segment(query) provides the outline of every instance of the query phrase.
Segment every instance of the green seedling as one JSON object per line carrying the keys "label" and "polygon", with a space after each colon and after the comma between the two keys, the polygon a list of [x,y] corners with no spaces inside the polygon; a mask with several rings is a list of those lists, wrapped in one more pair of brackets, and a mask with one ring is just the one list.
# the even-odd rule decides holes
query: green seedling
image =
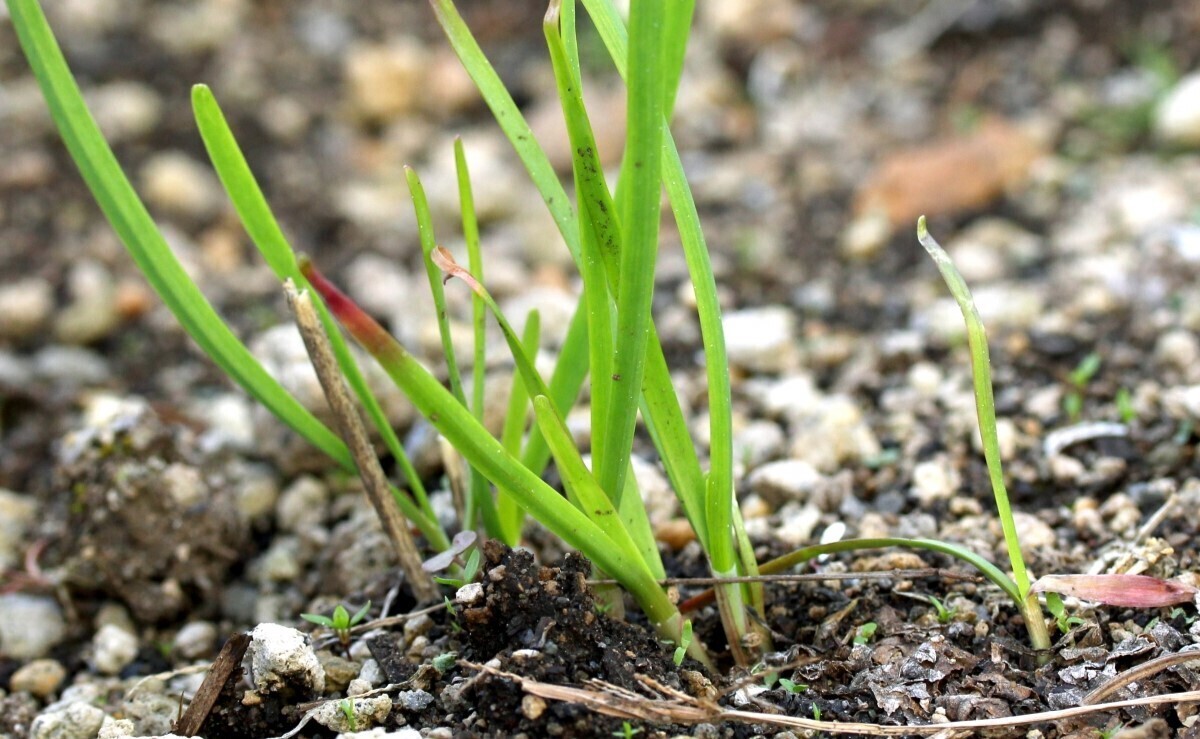
{"label": "green seedling", "polygon": [[622,737],[625,739],[630,739],[644,730],[640,727],[634,728],[628,721],[624,721],[621,730],[611,734],[615,737]]}
{"label": "green seedling", "polygon": [[1081,414],[1084,396],[1087,386],[1101,368],[1102,360],[1099,354],[1094,351],[1085,356],[1067,378],[1070,387],[1063,399],[1063,409],[1069,420],[1074,421],[1078,420]]}
{"label": "green seedling", "polygon": [[1118,390],[1114,399],[1119,419],[1123,423],[1128,425],[1134,422],[1137,418],[1137,414],[1133,404],[1131,393],[1127,388],[1122,387]]}
{"label": "green seedling", "polygon": [[920,242],[934,261],[950,291],[958,304],[966,324],[979,429],[990,480],[1013,574],[1011,582],[1015,587],[1015,601],[1024,619],[1027,632],[1035,649],[1044,650],[1050,647],[1049,635],[1038,599],[1030,590],[1031,583],[1024,561],[1003,475],[990,368],[990,357],[985,330],[968,287],[948,255],[928,232],[924,216],[918,220],[917,233]]}
{"label": "green seedling", "polygon": [[815,721],[822,721],[822,711],[820,707],[815,703],[813,703],[812,708],[812,716]]}
{"label": "green seedling", "polygon": [[342,604],[336,606],[331,616],[327,616],[316,614],[302,613],[301,618],[311,623],[330,629],[338,639],[344,648],[348,648],[350,641],[350,630],[364,620],[371,606],[369,599],[364,606],[352,615]]}
{"label": "green seedling", "polygon": [[[439,553],[422,563],[422,569],[430,573],[440,572],[455,566],[458,572],[456,576],[435,576],[433,581],[457,588],[474,581],[479,572],[482,562],[482,552],[475,544],[477,536],[474,531],[463,531],[455,536],[449,549]],[[461,558],[461,554],[470,550],[465,563]]]}
{"label": "green seedling", "polygon": [[864,645],[868,643],[873,639],[878,627],[877,623],[873,622],[866,622],[858,627],[853,638],[854,645]]}
{"label": "green seedling", "polygon": [[1113,726],[1106,728],[1097,730],[1099,739],[1113,739],[1121,733],[1125,726],[1125,722],[1119,722]]}
{"label": "green seedling", "polygon": [[802,693],[807,691],[809,686],[807,684],[797,683],[787,678],[779,678],[778,682],[780,686],[790,693],[797,694]]}
{"label": "green seedling", "polygon": [[351,698],[345,698],[340,701],[338,705],[343,714],[346,719],[349,730],[353,732],[358,730],[358,720],[355,703]]}
{"label": "green seedling", "polygon": [[1188,616],[1184,610],[1179,607],[1175,607],[1170,611],[1169,616],[1170,619],[1182,619],[1185,625],[1190,626],[1197,620],[1197,616]]}
{"label": "green seedling", "polygon": [[676,666],[681,665],[687,653],[687,650],[691,643],[693,636],[691,620],[686,620],[684,624],[680,642],[674,652],[673,659]]}
{"label": "green seedling", "polygon": [[432,666],[441,674],[447,671],[456,664],[458,653],[452,651],[440,654],[432,659]]}
{"label": "green seedling", "polygon": [[925,596],[927,601],[935,610],[937,619],[940,624],[947,624],[951,622],[957,614],[958,610],[957,607],[947,607],[942,600],[932,595]]}
{"label": "green seedling", "polygon": [[1046,605],[1047,609],[1054,619],[1056,628],[1063,634],[1069,633],[1071,629],[1085,623],[1083,619],[1077,616],[1069,616],[1066,612],[1065,605],[1060,596],[1056,593],[1047,593],[1045,597]]}

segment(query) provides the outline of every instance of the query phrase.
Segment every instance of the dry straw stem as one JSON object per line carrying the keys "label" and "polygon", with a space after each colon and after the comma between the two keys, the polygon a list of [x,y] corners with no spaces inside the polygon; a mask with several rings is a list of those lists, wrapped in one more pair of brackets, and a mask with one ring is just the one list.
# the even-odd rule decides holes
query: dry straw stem
{"label": "dry straw stem", "polygon": [[439,593],[438,587],[421,566],[422,561],[407,524],[392,495],[385,475],[371,445],[366,431],[344,383],[327,337],[322,329],[308,292],[298,292],[290,278],[283,287],[311,361],[337,423],[340,433],[350,450],[369,498],[397,555],[399,562],[414,593],[420,601],[435,600]]}
{"label": "dry straw stem", "polygon": [[973,735],[979,730],[1000,729],[1052,722],[1129,707],[1200,702],[1200,691],[1183,692],[1002,718],[901,726],[835,721],[820,721],[808,718],[726,709],[710,701],[701,700],[662,685],[645,676],[637,676],[645,687],[667,697],[651,698],[610,684],[594,681],[589,688],[548,684],[486,666],[460,660],[459,665],[518,682],[525,692],[544,698],[579,704],[599,713],[623,719],[655,723],[697,724],[702,723],[735,722],[787,727],[834,734],[851,734],[877,736],[910,736],[916,734],[939,734],[943,732],[968,731]]}

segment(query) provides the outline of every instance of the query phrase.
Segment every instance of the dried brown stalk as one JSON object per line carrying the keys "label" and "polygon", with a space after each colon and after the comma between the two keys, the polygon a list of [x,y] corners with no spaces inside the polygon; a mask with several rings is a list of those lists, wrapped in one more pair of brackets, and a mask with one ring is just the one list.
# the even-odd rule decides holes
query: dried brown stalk
{"label": "dried brown stalk", "polygon": [[525,692],[544,698],[575,703],[600,713],[624,719],[656,723],[674,723],[689,724],[731,721],[804,729],[819,732],[876,736],[910,736],[916,734],[929,734],[946,736],[945,732],[968,731],[970,736],[981,729],[998,729],[1050,722],[1129,707],[1192,702],[1200,702],[1200,691],[1192,691],[1000,718],[940,723],[925,725],[894,726],[855,722],[819,721],[808,718],[726,709],[712,702],[695,698],[667,688],[644,676],[639,676],[640,681],[666,698],[650,698],[616,686],[595,682],[588,688],[548,684],[486,666],[459,660],[460,665],[517,682]]}
{"label": "dried brown stalk", "polygon": [[439,594],[438,587],[421,566],[421,559],[406,520],[392,496],[386,477],[371,445],[363,423],[344,383],[327,337],[320,323],[307,292],[298,292],[293,282],[289,279],[285,284],[285,292],[311,361],[335,418],[338,428],[352,455],[369,498],[397,555],[401,567],[416,597],[422,601],[435,600]]}

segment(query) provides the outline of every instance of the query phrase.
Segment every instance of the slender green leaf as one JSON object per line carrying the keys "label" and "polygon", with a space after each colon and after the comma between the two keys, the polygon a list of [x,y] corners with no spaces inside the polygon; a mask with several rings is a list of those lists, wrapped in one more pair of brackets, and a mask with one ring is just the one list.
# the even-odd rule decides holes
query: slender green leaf
{"label": "slender green leaf", "polygon": [[[472,188],[462,138],[456,138],[454,145],[463,233],[468,253],[469,271],[477,281],[483,282],[483,264]],[[486,372],[486,309],[481,299],[472,295],[473,354],[472,367],[472,388],[471,407],[477,419],[483,421],[485,408],[484,387]],[[469,467],[469,492],[467,529],[475,526],[474,516],[477,511],[482,513],[485,527],[501,529],[503,525],[497,515],[486,479],[475,468]],[[515,546],[516,540],[509,536],[504,539],[511,546]],[[516,527],[518,537],[521,524],[518,520]]]}
{"label": "slender green leaf", "polygon": [[525,509],[552,532],[616,578],[634,597],[661,633],[678,635],[681,628],[681,616],[640,558],[629,553],[585,515],[510,454],[449,391],[379,325],[302,258],[300,264],[303,273],[324,298],[331,311],[347,329],[377,360],[423,415],[467,460],[496,484],[511,492]]}
{"label": "slender green leaf", "polygon": [[651,310],[658,245],[661,197],[661,152],[663,137],[663,99],[664,75],[661,42],[666,11],[661,0],[646,0],[630,6],[630,73],[628,77],[626,162],[630,173],[628,181],[628,216],[621,219],[621,244],[613,372],[611,377],[593,378],[593,383],[612,382],[612,391],[604,433],[608,451],[605,458],[597,461],[597,475],[602,488],[616,499],[621,493],[631,451],[652,320]]}
{"label": "slender green leaf", "polygon": [[61,137],[103,213],[152,287],[204,352],[228,375],[290,427],[342,466],[354,466],[346,446],[270,376],[226,325],[176,259],[129,182],[90,114],[42,11],[36,0],[6,0],[17,37],[41,88]]}
{"label": "slender green leaf", "polygon": [[948,255],[928,232],[923,215],[918,221],[917,232],[919,241],[934,261],[963,315],[966,325],[980,433],[986,462],[1015,580],[1023,596],[1030,592],[1030,580],[1023,559],[1018,535],[1003,477],[990,368],[990,358],[985,330],[968,287]]}
{"label": "slender green leaf", "polygon": [[[265,260],[280,280],[292,279],[303,289],[308,283],[299,272],[294,252],[282,231],[253,174],[214,95],[206,85],[195,85],[191,91],[195,119],[211,161],[247,232]],[[416,500],[416,506],[401,491],[392,488],[393,494],[406,517],[413,521],[436,549],[444,549],[449,543],[429,503],[424,486],[402,445],[327,309],[318,297],[314,304],[341,371],[389,450],[403,471]]]}

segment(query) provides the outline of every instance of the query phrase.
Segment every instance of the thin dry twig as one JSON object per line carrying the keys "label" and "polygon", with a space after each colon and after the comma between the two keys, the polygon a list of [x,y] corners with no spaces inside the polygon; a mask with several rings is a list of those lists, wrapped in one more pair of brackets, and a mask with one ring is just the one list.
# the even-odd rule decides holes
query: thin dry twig
{"label": "thin dry twig", "polygon": [[1164,670],[1176,665],[1192,661],[1200,660],[1200,650],[1191,650],[1165,654],[1129,669],[1088,693],[1081,701],[1081,705],[1087,706],[1100,703],[1123,688],[1131,684],[1148,678]]}
{"label": "thin dry twig", "polygon": [[547,684],[494,668],[459,660],[461,665],[517,682],[525,692],[544,698],[576,703],[600,713],[624,719],[658,723],[677,723],[688,724],[732,721],[790,727],[822,732],[879,736],[902,736],[916,734],[939,734],[944,736],[946,732],[1004,728],[1050,722],[1129,707],[1200,702],[1200,690],[1042,712],[1021,716],[909,726],[893,726],[855,722],[819,721],[808,718],[726,709],[712,702],[687,696],[673,690],[664,690],[653,680],[639,676],[642,683],[671,698],[665,699],[646,698],[623,689],[613,690],[603,685],[596,689]]}
{"label": "thin dry twig", "polygon": [[320,323],[307,292],[298,292],[293,282],[289,279],[285,284],[285,292],[312,363],[343,438],[351,452],[369,498],[397,555],[399,562],[416,597],[423,601],[435,600],[439,593],[437,585],[421,567],[421,559],[407,523],[393,497],[385,475],[370,443],[366,430],[344,383],[327,337]]}

